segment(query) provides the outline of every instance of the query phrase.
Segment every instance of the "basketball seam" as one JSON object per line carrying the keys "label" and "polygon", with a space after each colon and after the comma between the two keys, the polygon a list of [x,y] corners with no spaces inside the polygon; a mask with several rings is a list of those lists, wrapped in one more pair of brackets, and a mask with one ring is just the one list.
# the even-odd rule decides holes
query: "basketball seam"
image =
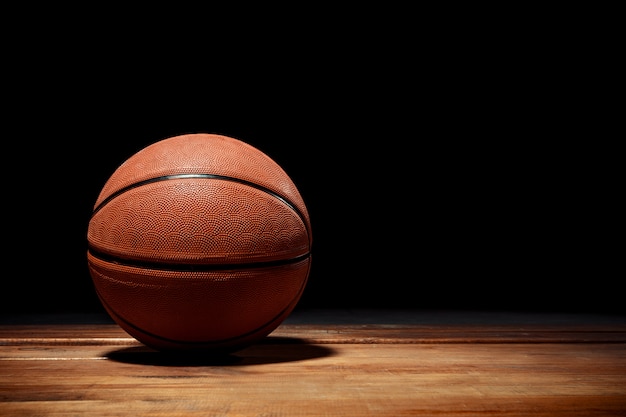
{"label": "basketball seam", "polygon": [[136,188],[149,184],[157,182],[179,179],[192,179],[194,178],[223,180],[238,183],[252,187],[268,194],[282,202],[294,211],[301,219],[307,230],[307,235],[310,236],[310,232],[308,224],[304,215],[293,203],[286,198],[268,188],[253,182],[233,177],[215,174],[197,173],[193,174],[174,174],[155,177],[133,183],[122,188],[112,193],[107,197],[98,205],[94,209],[91,216],[92,217],[112,200],[130,190]]}
{"label": "basketball seam", "polygon": [[285,259],[270,261],[263,261],[239,263],[217,264],[168,263],[166,262],[132,260],[106,254],[90,247],[89,246],[88,251],[91,256],[104,262],[113,263],[117,265],[123,266],[166,271],[185,272],[202,272],[223,271],[243,268],[247,269],[268,268],[293,264],[297,263],[311,256],[310,251],[304,254],[294,258]]}

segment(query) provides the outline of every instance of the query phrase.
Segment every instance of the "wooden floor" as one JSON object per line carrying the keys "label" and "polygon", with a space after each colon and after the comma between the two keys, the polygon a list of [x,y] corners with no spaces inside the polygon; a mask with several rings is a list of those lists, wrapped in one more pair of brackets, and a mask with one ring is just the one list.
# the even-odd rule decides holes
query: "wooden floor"
{"label": "wooden floor", "polygon": [[626,416],[626,318],[618,316],[564,314],[534,314],[458,312],[330,311],[296,312],[263,342],[221,358],[168,356],[144,347],[107,319],[88,317],[6,317],[0,323],[0,417],[35,416],[351,416],[565,416]]}

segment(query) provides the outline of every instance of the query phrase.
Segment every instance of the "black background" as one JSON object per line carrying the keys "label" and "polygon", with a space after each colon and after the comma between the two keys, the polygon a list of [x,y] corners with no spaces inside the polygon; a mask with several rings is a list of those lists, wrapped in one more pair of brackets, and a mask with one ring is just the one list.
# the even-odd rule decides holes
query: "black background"
{"label": "black background", "polygon": [[81,40],[90,23],[70,32],[58,27],[9,53],[4,100],[4,200],[5,252],[0,304],[3,313],[101,312],[86,266],[86,231],[91,209],[104,182],[125,159],[149,144],[174,135],[199,132],[224,134],[246,141],[272,157],[294,179],[310,212],[313,231],[313,269],[299,308],[398,308],[600,312],[625,314],[619,282],[623,277],[621,236],[616,232],[621,181],[617,180],[616,152],[605,129],[616,113],[602,105],[609,65],[572,33],[568,38],[537,21],[532,32],[524,24],[456,25],[441,19],[440,24],[426,27],[411,21],[346,30],[343,24],[324,19],[325,25],[294,23],[281,30],[249,34],[236,43],[229,31],[198,30],[187,36],[201,42],[190,48],[184,36],[174,42],[168,31],[114,41],[102,25]]}

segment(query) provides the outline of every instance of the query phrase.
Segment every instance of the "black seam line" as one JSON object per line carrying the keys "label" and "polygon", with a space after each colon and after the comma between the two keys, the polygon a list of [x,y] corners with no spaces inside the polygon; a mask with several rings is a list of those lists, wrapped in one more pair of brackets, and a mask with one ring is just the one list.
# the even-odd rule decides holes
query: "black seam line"
{"label": "black seam line", "polygon": [[105,199],[93,210],[92,217],[103,207],[116,197],[132,189],[152,183],[176,179],[200,178],[205,179],[213,179],[230,181],[246,185],[262,191],[270,195],[279,200],[296,212],[303,222],[307,229],[307,233],[310,237],[310,231],[303,215],[297,207],[288,200],[271,190],[256,183],[232,177],[214,174],[180,174],[160,176],[137,182],[120,189],[113,193]]}
{"label": "black seam line", "polygon": [[113,263],[118,265],[146,269],[187,272],[194,271],[203,272],[231,270],[250,269],[268,268],[298,263],[310,257],[311,253],[307,253],[294,258],[271,261],[265,261],[241,263],[217,264],[198,264],[146,261],[128,260],[105,254],[89,247],[89,253],[94,257],[103,261]]}

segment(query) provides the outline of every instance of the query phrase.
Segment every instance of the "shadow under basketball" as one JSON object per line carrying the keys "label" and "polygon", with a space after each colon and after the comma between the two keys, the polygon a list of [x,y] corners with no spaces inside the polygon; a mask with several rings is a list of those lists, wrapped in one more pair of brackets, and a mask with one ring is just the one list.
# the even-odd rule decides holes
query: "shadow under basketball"
{"label": "shadow under basketball", "polygon": [[232,353],[221,353],[202,351],[195,352],[187,351],[166,352],[155,350],[146,346],[137,346],[114,350],[106,354],[107,359],[119,362],[144,365],[161,366],[243,366],[290,362],[307,360],[330,356],[334,354],[334,350],[329,347],[311,344],[302,339],[297,338],[279,337],[268,336],[261,342]]}

